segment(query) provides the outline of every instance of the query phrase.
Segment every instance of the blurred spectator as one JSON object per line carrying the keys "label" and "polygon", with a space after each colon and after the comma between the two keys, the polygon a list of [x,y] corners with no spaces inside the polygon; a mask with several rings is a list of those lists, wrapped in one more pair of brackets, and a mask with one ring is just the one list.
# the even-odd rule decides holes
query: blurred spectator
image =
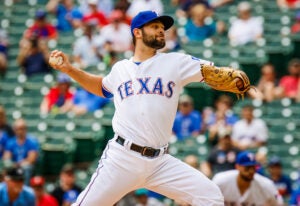
{"label": "blurred spectator", "polygon": [[111,49],[113,52],[122,53],[131,49],[132,47],[132,36],[130,30],[130,26],[127,24],[123,22],[124,15],[123,14],[121,10],[114,10],[110,15],[109,19],[110,23],[102,28],[100,34],[104,39],[107,42],[111,42]]}
{"label": "blurred spectator", "polygon": [[300,12],[299,10],[296,14],[295,21],[292,25],[291,27],[291,31],[294,35],[295,34],[300,32]]}
{"label": "blurred spectator", "polygon": [[280,195],[285,198],[289,197],[292,191],[292,184],[291,180],[288,176],[283,173],[283,170],[282,163],[279,157],[275,156],[274,156],[272,157],[271,157],[268,163],[269,178],[275,183],[275,185],[277,188]]}
{"label": "blurred spectator", "polygon": [[204,163],[201,164],[201,170],[206,176],[211,178],[214,175],[219,172],[222,172],[235,169],[236,158],[238,153],[239,153],[239,150],[233,146],[231,139],[230,132],[226,131],[221,131],[223,132],[220,132],[218,136],[219,136],[217,145],[209,152],[207,159]]}
{"label": "blurred spectator", "polygon": [[226,122],[226,118],[225,113],[221,111],[217,111],[215,114],[215,122],[212,124],[208,126],[208,141],[212,146],[216,145],[219,140],[219,135],[225,133],[230,133],[232,129],[232,125],[231,125]]}
{"label": "blurred spectator", "polygon": [[127,11],[128,16],[133,17],[139,13],[140,11],[151,10],[156,12],[161,15],[164,11],[163,10],[163,5],[161,1],[162,0],[132,0],[130,5]]}
{"label": "blurred spectator", "polygon": [[184,162],[194,168],[198,170],[201,169],[199,168],[200,164],[198,157],[195,155],[188,155],[184,158]]}
{"label": "blurred spectator", "polygon": [[41,176],[35,176],[30,179],[30,185],[33,189],[36,197],[36,206],[58,206],[58,203],[54,197],[46,193],[44,189],[45,179]]}
{"label": "blurred spectator", "polygon": [[18,64],[22,67],[22,71],[25,75],[30,76],[37,74],[44,73],[48,73],[52,72],[51,68],[48,65],[48,59],[50,55],[49,50],[47,44],[44,40],[39,40],[36,38],[32,38],[30,39],[23,39],[20,45],[20,51],[17,58]]}
{"label": "blurred spectator", "polygon": [[59,183],[52,192],[51,194],[58,202],[60,206],[70,206],[76,199],[79,194],[82,190],[80,187],[75,184],[76,180],[75,175],[75,170],[73,165],[66,163],[63,167],[60,173],[59,179]]}
{"label": "blurred spectator", "polygon": [[8,46],[8,39],[6,31],[0,28],[0,77],[4,77],[5,74],[7,69],[7,62]]}
{"label": "blurred spectator", "polygon": [[95,95],[82,88],[78,88],[75,93],[74,96],[73,101],[73,105],[71,109],[71,111],[75,113],[77,115],[82,115],[88,112],[93,112],[97,110],[102,108],[104,106],[110,101],[109,99],[98,96]]}
{"label": "blurred spectator", "polygon": [[103,38],[97,34],[96,35],[95,26],[92,24],[84,24],[84,35],[80,37],[75,41],[74,46],[73,53],[74,61],[79,67],[79,68],[83,69],[89,66],[95,66],[99,63],[101,62],[103,55],[105,42]]}
{"label": "blurred spectator", "polygon": [[[114,1],[112,0],[96,0],[97,7],[97,11],[98,10],[103,12],[105,16],[109,16],[110,12],[113,10],[114,4],[113,5]],[[90,0],[78,0],[78,1],[80,4],[80,11],[84,14],[86,14],[90,12],[89,1]]]}
{"label": "blurred spectator", "polygon": [[40,38],[47,40],[52,39],[56,39],[58,36],[56,28],[51,24],[47,21],[47,13],[43,10],[37,10],[36,14],[35,15],[35,19],[34,24],[27,29],[24,33],[24,38],[26,39],[37,38],[41,39]]}
{"label": "blurred spectator", "polygon": [[262,37],[263,33],[263,28],[262,21],[257,17],[253,17],[251,13],[251,6],[249,2],[244,1],[238,4],[238,18],[232,22],[228,32],[228,36],[231,44],[234,45],[244,45],[250,42],[253,42]]}
{"label": "blurred spectator", "polygon": [[37,162],[39,150],[39,145],[38,140],[27,132],[27,125],[24,119],[17,119],[14,123],[13,128],[15,133],[15,137],[8,141],[4,151],[3,158],[4,164],[8,166],[12,165],[19,166],[24,170],[25,180],[25,184],[29,186],[29,181],[34,168],[35,163]]}
{"label": "blurred spectator", "polygon": [[47,11],[52,13],[56,15],[57,21],[56,29],[57,27],[58,31],[71,31],[73,31],[72,30],[80,27],[83,16],[82,14],[77,7],[74,6],[73,0],[61,0],[63,1],[57,0],[51,0],[47,3],[46,7]]}
{"label": "blurred spectator", "polygon": [[149,191],[147,189],[141,188],[143,189],[139,189],[135,191],[135,195],[137,202],[135,205],[136,206],[163,206],[165,205],[156,199],[151,197],[148,197],[148,195]]}
{"label": "blurred spectator", "polygon": [[270,102],[274,100],[279,95],[278,84],[278,80],[276,79],[276,75],[274,65],[270,63],[267,63],[263,65],[261,69],[261,76],[257,85],[257,89],[261,92],[263,96],[263,100],[267,101],[265,102]]}
{"label": "blurred spectator", "polygon": [[280,79],[279,86],[281,90],[281,97],[286,97],[294,99],[296,99],[300,92],[300,59],[293,59],[289,61],[288,66],[288,75],[284,76]]}
{"label": "blurred spectator", "polygon": [[46,96],[44,97],[40,106],[40,110],[42,114],[46,114],[50,112],[55,113],[53,114],[60,113],[65,113],[69,111],[71,109],[73,100],[73,94],[71,90],[70,91],[71,79],[66,74],[60,73],[58,74],[56,86],[52,87]]}
{"label": "blurred spectator", "polygon": [[250,105],[245,105],[242,109],[241,113],[241,117],[242,119],[236,122],[233,126],[232,134],[232,138],[234,146],[235,146],[241,150],[244,150],[250,148],[257,148],[263,145],[267,142],[268,134],[268,129],[265,123],[262,119],[255,118],[253,114],[253,112],[254,108]]}
{"label": "blurred spectator", "polygon": [[201,4],[205,5],[206,8],[211,9],[211,7],[208,1],[206,0],[171,0],[173,5],[174,6],[179,8],[176,11],[176,16],[179,18],[183,17],[187,17],[189,16],[189,12],[192,7],[197,4]]}
{"label": "blurred spectator", "polygon": [[290,198],[289,203],[288,205],[291,206],[299,206],[300,204],[300,187],[299,187],[293,191]]}
{"label": "blurred spectator", "polygon": [[277,5],[281,8],[297,9],[299,9],[300,7],[300,0],[277,0]]}
{"label": "blurred spectator", "polygon": [[182,95],[179,99],[178,111],[177,112],[173,126],[173,132],[176,136],[178,140],[185,140],[186,138],[193,137],[191,136],[196,137],[200,132],[202,119],[200,114],[198,111],[194,110],[194,105],[193,101],[191,97],[187,95]]}
{"label": "blurred spectator", "polygon": [[213,177],[213,181],[219,186],[224,197],[225,205],[254,205],[275,206],[280,206],[283,202],[282,198],[279,194],[273,182],[269,179],[263,176],[256,173],[256,167],[257,163],[255,159],[255,156],[252,152],[245,151],[238,154],[236,164],[236,170],[232,170],[218,173]]}
{"label": "blurred spectator", "polygon": [[180,49],[180,41],[177,32],[177,28],[174,26],[171,27],[171,28],[167,30],[165,34],[165,38],[166,44],[164,48],[159,51],[161,52],[172,52],[176,51]]}
{"label": "blurred spectator", "polygon": [[215,105],[215,112],[212,108],[208,107],[203,110],[203,125],[202,130],[205,131],[210,127],[213,125],[218,125],[217,122],[222,123],[218,120],[223,120],[221,119],[225,118],[225,123],[224,121],[222,125],[232,126],[238,119],[238,117],[234,114],[232,110],[233,102],[232,98],[227,95],[223,94],[219,96],[215,102],[214,107]]}
{"label": "blurred spectator", "polygon": [[35,197],[34,193],[30,187],[24,185],[24,172],[22,168],[16,167],[11,167],[4,170],[4,182],[0,183],[0,205],[3,206],[35,206]]}
{"label": "blurred spectator", "polygon": [[6,115],[4,107],[0,105],[0,159],[1,159],[5,148],[7,143],[10,139],[14,137],[14,132],[10,125],[8,123],[6,117]]}
{"label": "blurred spectator", "polygon": [[84,14],[83,18],[83,22],[89,24],[97,25],[100,28],[108,24],[109,23],[104,14],[101,10],[98,10],[97,5],[97,0],[87,0],[90,10],[88,13]]}
{"label": "blurred spectator", "polygon": [[202,41],[212,36],[217,33],[221,33],[224,31],[224,27],[223,27],[221,22],[215,22],[215,21],[211,19],[211,21],[206,21],[208,16],[209,16],[211,11],[204,4],[200,3],[191,7],[190,12],[190,17],[187,22],[185,26],[185,32],[187,39],[187,41]]}
{"label": "blurred spectator", "polygon": [[127,0],[118,0],[115,4],[115,5],[114,9],[117,10],[121,10],[123,14],[123,21],[129,25],[131,24],[131,17],[127,15],[127,11],[130,5],[130,2]]}

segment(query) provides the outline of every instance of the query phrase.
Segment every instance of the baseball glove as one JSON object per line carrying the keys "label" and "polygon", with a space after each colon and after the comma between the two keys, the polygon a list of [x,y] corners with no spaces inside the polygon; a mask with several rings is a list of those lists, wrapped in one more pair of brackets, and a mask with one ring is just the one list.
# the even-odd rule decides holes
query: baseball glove
{"label": "baseball glove", "polygon": [[242,71],[227,67],[217,67],[209,65],[203,65],[205,64],[201,65],[201,69],[202,75],[206,84],[207,84],[214,89],[218,90],[223,91],[231,92],[237,94],[237,97],[241,96],[243,100],[245,94],[251,87],[250,82],[248,76]]}

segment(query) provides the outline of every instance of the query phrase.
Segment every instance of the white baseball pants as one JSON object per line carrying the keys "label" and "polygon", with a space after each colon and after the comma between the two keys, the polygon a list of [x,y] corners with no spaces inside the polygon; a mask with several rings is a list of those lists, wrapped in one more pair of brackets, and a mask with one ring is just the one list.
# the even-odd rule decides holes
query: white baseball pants
{"label": "white baseball pants", "polygon": [[162,154],[158,157],[152,158],[145,157],[138,153],[126,147],[119,144],[115,141],[116,137],[108,142],[108,144],[101,158],[97,169],[91,178],[90,182],[72,206],[111,206],[118,201],[129,192],[141,188],[146,188],[161,194],[175,200],[187,203],[193,206],[224,206],[224,199],[222,194],[218,187],[204,175],[202,173],[181,161],[168,154]]}

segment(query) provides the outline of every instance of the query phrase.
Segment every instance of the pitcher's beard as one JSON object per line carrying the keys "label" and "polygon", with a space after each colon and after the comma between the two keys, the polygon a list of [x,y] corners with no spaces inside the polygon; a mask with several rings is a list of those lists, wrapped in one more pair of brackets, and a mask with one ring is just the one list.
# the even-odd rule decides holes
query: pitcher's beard
{"label": "pitcher's beard", "polygon": [[145,45],[154,49],[160,49],[164,47],[166,43],[165,44],[165,40],[164,38],[161,40],[156,39],[156,36],[151,36],[144,33],[146,32],[143,32],[143,39],[142,39]]}

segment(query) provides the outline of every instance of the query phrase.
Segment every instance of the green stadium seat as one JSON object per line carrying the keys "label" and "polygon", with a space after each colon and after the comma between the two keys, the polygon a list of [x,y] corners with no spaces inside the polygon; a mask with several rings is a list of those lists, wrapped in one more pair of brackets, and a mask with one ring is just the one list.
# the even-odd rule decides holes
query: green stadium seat
{"label": "green stadium seat", "polygon": [[91,163],[95,158],[99,158],[107,142],[104,135],[105,135],[105,131],[103,130],[98,131],[100,132],[91,132],[93,131],[87,132],[83,132],[75,131],[73,135],[73,137],[76,143],[77,143],[77,147],[75,153],[74,162],[77,163]]}
{"label": "green stadium seat", "polygon": [[63,138],[48,138],[45,143],[41,144],[41,149],[43,154],[42,167],[43,174],[51,176],[52,175],[58,175],[62,167],[65,163],[72,163],[74,160],[74,154],[76,146],[76,144],[70,136],[66,133]]}

